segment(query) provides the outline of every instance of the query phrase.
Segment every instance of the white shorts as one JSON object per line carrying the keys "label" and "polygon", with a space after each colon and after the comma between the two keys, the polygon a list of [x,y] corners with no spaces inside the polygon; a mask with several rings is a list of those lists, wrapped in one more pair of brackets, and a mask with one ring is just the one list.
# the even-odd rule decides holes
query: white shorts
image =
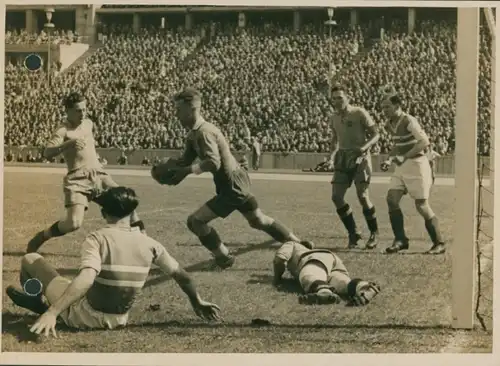
{"label": "white shorts", "polygon": [[[73,328],[82,329],[113,329],[120,326],[126,326],[128,319],[128,314],[108,314],[97,311],[92,308],[84,295],[82,298],[74,303],[66,310],[60,314],[60,316],[66,325]],[[45,295],[49,303],[52,304],[62,296],[71,282],[69,279],[60,276],[53,279],[49,284],[45,292]]]}
{"label": "white shorts", "polygon": [[401,190],[410,195],[414,199],[428,199],[430,195],[430,191],[432,186],[432,172],[427,156],[423,156],[412,159],[408,159],[401,165],[396,167],[390,181],[390,185],[389,189],[396,190]]}

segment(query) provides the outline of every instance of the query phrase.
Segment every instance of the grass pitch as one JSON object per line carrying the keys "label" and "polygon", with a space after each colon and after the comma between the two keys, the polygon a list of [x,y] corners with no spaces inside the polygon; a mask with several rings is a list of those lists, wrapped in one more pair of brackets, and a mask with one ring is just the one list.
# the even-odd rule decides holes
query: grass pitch
{"label": "grass pitch", "polygon": [[[457,336],[467,340],[464,352],[492,352],[491,333],[478,330],[460,332],[451,329],[451,266],[454,195],[453,186],[434,186],[432,196],[432,205],[439,218],[443,234],[449,239],[449,251],[443,256],[426,256],[422,254],[430,246],[423,222],[408,198],[404,199],[403,207],[408,236],[412,239],[408,253],[386,256],[380,251],[391,243],[392,237],[385,204],[386,184],[372,184],[371,197],[378,211],[381,243],[374,251],[348,250],[344,229],[334,212],[330,198],[330,184],[323,182],[306,182],[254,180],[253,189],[263,210],[290,227],[301,237],[313,240],[317,246],[334,250],[341,256],[352,276],[373,280],[381,285],[383,291],[369,306],[362,308],[348,308],[342,305],[317,307],[299,305],[292,288],[287,292],[277,292],[272,286],[272,259],[276,244],[265,234],[249,228],[242,216],[236,212],[226,220],[217,220],[213,224],[237,258],[235,266],[227,271],[217,273],[205,271],[210,255],[187,229],[186,217],[214,194],[213,182],[206,179],[188,179],[178,187],[166,189],[144,176],[114,176],[116,182],[135,188],[141,199],[139,211],[147,226],[148,234],[163,243],[168,250],[192,275],[203,298],[219,304],[225,320],[220,324],[208,324],[198,319],[191,309],[187,299],[175,283],[153,270],[142,294],[131,311],[130,326],[122,330],[75,332],[60,325],[58,339],[34,338],[27,330],[37,317],[11,303],[7,296],[3,296],[2,331],[2,352],[53,352],[325,352],[329,353],[394,352],[428,353],[450,348]],[[63,214],[62,175],[30,172],[5,172],[3,267],[3,291],[9,283],[17,285],[20,260],[29,239],[35,232],[51,224]],[[103,224],[97,206],[92,203],[82,229],[65,237],[53,239],[45,244],[40,253],[65,276],[75,276],[78,265],[80,244],[88,233]],[[353,190],[346,196],[354,211],[356,220],[366,235],[367,229]],[[250,323],[255,317],[270,321],[270,326],[255,326]]]}

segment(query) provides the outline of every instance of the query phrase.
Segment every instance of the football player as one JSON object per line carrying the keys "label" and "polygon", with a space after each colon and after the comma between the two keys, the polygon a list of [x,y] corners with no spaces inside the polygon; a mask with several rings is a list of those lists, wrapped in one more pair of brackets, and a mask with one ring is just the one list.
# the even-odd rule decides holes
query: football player
{"label": "football player", "polygon": [[[64,98],[63,102],[67,118],[54,133],[48,142],[44,150],[44,157],[49,161],[62,153],[68,171],[63,181],[63,188],[65,199],[66,217],[62,220],[57,221],[51,226],[37,233],[29,242],[27,248],[28,253],[35,252],[50,238],[63,236],[80,228],[84,219],[85,212],[88,208],[89,202],[93,200],[108,188],[118,186],[104,170],[100,162],[96,151],[93,133],[93,122],[85,116],[87,108],[85,97],[74,91]],[[144,224],[135,211],[131,216],[132,226],[145,230]]]}
{"label": "football player", "polygon": [[[81,261],[78,275],[72,280],[62,277],[39,253],[28,253],[23,257],[21,267],[21,283],[25,292],[19,290],[12,286],[7,287],[7,295],[17,305],[30,310],[41,315],[30,329],[33,333],[57,336],[55,329],[57,318],[61,318],[68,327],[79,329],[112,329],[127,325],[129,316],[129,312],[146,280],[152,264],[156,264],[164,273],[172,277],[187,295],[196,314],[203,319],[212,320],[220,320],[220,308],[216,305],[202,300],[188,274],[160,243],[142,233],[139,228],[130,226],[131,215],[140,203],[133,189],[125,187],[114,187],[99,196],[96,201],[101,207],[101,212],[108,225],[88,235],[83,243]],[[32,289],[38,280],[40,284],[36,292]]]}
{"label": "football player", "polygon": [[382,163],[381,169],[386,172],[393,162],[396,166],[390,182],[390,187],[387,194],[387,201],[390,220],[394,236],[393,244],[386,249],[386,253],[395,253],[409,248],[409,240],[405,234],[404,217],[400,207],[400,202],[403,196],[407,194],[414,200],[416,209],[425,221],[425,227],[432,242],[432,247],[426,253],[433,254],[441,254],[445,252],[445,243],[440,230],[438,220],[429,203],[429,197],[433,178],[431,166],[425,152],[429,144],[429,138],[418,122],[416,118],[402,110],[402,98],[396,94],[389,94],[384,97],[382,104],[383,113],[389,119],[386,128],[392,133],[394,145],[389,154],[389,159]]}
{"label": "football player", "polygon": [[310,249],[297,242],[290,241],[283,244],[277,251],[274,258],[274,285],[279,288],[283,275],[287,269],[294,279],[299,282],[304,293],[298,297],[301,304],[315,304],[322,305],[339,303],[344,299],[349,306],[360,306],[367,305],[380,292],[380,288],[377,284],[357,278],[351,278],[341,259],[331,251],[320,249]]}
{"label": "football player", "polygon": [[375,123],[367,111],[362,107],[350,105],[344,89],[337,85],[332,88],[330,96],[335,110],[331,120],[332,130],[332,150],[329,162],[334,168],[332,183],[332,200],[336,208],[336,211],[348,233],[349,240],[348,244],[349,248],[357,247],[361,236],[359,232],[350,206],[345,200],[345,194],[354,182],[358,199],[363,209],[363,212],[370,234],[365,246],[368,250],[375,248],[377,244],[378,225],[375,208],[369,197],[369,188],[372,171],[370,149],[376,144],[380,137]]}
{"label": "football player", "polygon": [[[300,242],[299,238],[281,223],[263,213],[250,189],[251,183],[248,173],[237,161],[231,152],[229,145],[219,128],[204,119],[201,114],[202,99],[200,93],[195,89],[187,88],[174,97],[177,116],[183,126],[189,130],[183,155],[177,161],[173,180],[177,185],[189,174],[201,174],[208,171],[212,174],[217,194],[187,218],[187,228],[199,238],[202,245],[210,251],[215,259],[215,265],[221,269],[225,269],[232,266],[234,262],[234,256],[229,253],[228,249],[223,243],[217,231],[208,224],[216,218],[225,218],[235,211],[239,211],[246,219],[251,227],[265,232],[278,242],[285,242],[291,240]],[[198,157],[200,162],[194,162]]]}

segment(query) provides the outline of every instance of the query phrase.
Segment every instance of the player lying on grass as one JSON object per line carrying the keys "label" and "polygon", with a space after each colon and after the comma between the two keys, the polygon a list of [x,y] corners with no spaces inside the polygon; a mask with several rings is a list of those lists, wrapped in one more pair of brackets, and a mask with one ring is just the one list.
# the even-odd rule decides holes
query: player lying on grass
{"label": "player lying on grass", "polygon": [[[188,88],[175,96],[176,113],[182,125],[189,130],[183,155],[175,161],[175,165],[169,170],[175,172],[170,184],[177,185],[188,175],[192,173],[199,175],[204,172],[212,172],[216,195],[195,212],[190,215],[187,220],[187,226],[199,239],[202,245],[210,251],[215,258],[215,266],[224,269],[232,266],[234,262],[234,256],[229,253],[228,249],[223,243],[216,230],[207,224],[217,218],[225,218],[235,211],[239,211],[246,219],[251,227],[265,232],[278,242],[284,242],[292,240],[299,242],[301,240],[282,224],[262,212],[255,197],[250,190],[251,182],[247,171],[241,167],[231,152],[229,144],[220,130],[215,125],[204,120],[201,114],[201,94],[196,90]],[[152,177],[161,183],[161,177],[156,176],[162,167],[153,167],[152,172]],[[194,162],[198,157],[200,162]]]}
{"label": "player lying on grass", "polygon": [[[21,268],[21,283],[25,292],[20,291],[11,286],[7,287],[7,294],[15,304],[42,315],[30,329],[33,333],[49,335],[50,331],[55,335],[56,320],[59,316],[69,327],[81,329],[111,329],[128,324],[129,311],[146,280],[152,264],[156,265],[166,274],[170,275],[187,295],[196,314],[203,319],[220,320],[218,306],[202,300],[196,290],[192,280],[160,243],[142,233],[138,228],[130,226],[130,216],[138,206],[138,198],[132,189],[124,187],[115,187],[109,189],[98,198],[103,217],[108,225],[90,234],[83,243],[81,261],[79,274],[71,281],[63,277],[38,253],[30,253],[23,256]],[[42,292],[29,290],[37,280],[40,284],[48,304],[42,300]]]}
{"label": "player lying on grass", "polygon": [[[86,102],[83,96],[78,93],[74,92],[64,98],[63,102],[67,117],[66,121],[61,124],[48,142],[44,150],[44,157],[49,160],[61,154],[66,162],[68,172],[63,181],[63,189],[65,198],[66,218],[56,222],[48,228],[39,232],[28,242],[27,253],[35,252],[50,238],[63,236],[80,228],[84,219],[85,212],[88,208],[89,201],[93,200],[101,193],[108,188],[118,186],[104,170],[100,162],[96,151],[93,133],[93,122],[86,117]],[[131,217],[132,225],[144,230],[144,225],[135,212]]]}
{"label": "player lying on grass", "polygon": [[301,304],[338,304],[344,299],[348,306],[360,306],[367,305],[380,291],[380,287],[375,283],[359,279],[352,279],[342,261],[338,256],[329,250],[317,249],[310,249],[297,242],[290,241],[283,244],[277,251],[274,258],[274,285],[279,288],[283,275],[287,269],[294,279],[299,282],[304,293],[298,297]]}
{"label": "player lying on grass", "polygon": [[431,166],[425,152],[429,145],[429,138],[416,119],[416,118],[402,111],[402,99],[395,92],[385,96],[382,105],[383,114],[389,119],[386,127],[393,135],[394,146],[389,155],[389,159],[381,164],[381,169],[386,172],[392,163],[396,165],[395,170],[391,178],[390,185],[386,198],[388,206],[390,220],[394,236],[394,243],[386,249],[386,253],[395,253],[409,248],[409,240],[405,234],[404,217],[400,207],[400,202],[403,196],[407,194],[414,200],[416,208],[425,221],[425,227],[433,244],[427,253],[432,254],[441,254],[445,252],[445,243],[440,231],[438,220],[429,203],[430,192],[433,178]]}

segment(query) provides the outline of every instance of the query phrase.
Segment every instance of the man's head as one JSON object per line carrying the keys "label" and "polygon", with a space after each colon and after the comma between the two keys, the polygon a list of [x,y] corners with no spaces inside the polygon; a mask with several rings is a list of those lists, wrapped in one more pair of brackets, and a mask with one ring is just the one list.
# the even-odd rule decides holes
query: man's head
{"label": "man's head", "polygon": [[86,103],[85,99],[82,95],[77,92],[72,92],[64,98],[63,103],[67,116],[69,123],[74,126],[78,126],[86,116]]}
{"label": "man's head", "polygon": [[138,206],[139,202],[138,198],[134,190],[130,188],[121,186],[115,187],[109,189],[97,197],[94,201],[101,206],[101,212],[106,221],[113,222],[127,218],[133,213]]}
{"label": "man's head", "polygon": [[342,86],[338,85],[334,85],[331,90],[331,98],[333,102],[335,109],[339,110],[343,109],[347,106],[349,101],[345,91]]}
{"label": "man's head", "polygon": [[199,91],[193,88],[187,88],[174,96],[174,101],[176,110],[176,114],[180,121],[183,126],[187,128],[192,128],[195,124],[200,115],[201,103],[201,95]]}
{"label": "man's head", "polygon": [[382,110],[384,114],[387,118],[392,118],[398,115],[401,109],[402,101],[401,97],[395,94],[391,95],[385,96],[382,102]]}

